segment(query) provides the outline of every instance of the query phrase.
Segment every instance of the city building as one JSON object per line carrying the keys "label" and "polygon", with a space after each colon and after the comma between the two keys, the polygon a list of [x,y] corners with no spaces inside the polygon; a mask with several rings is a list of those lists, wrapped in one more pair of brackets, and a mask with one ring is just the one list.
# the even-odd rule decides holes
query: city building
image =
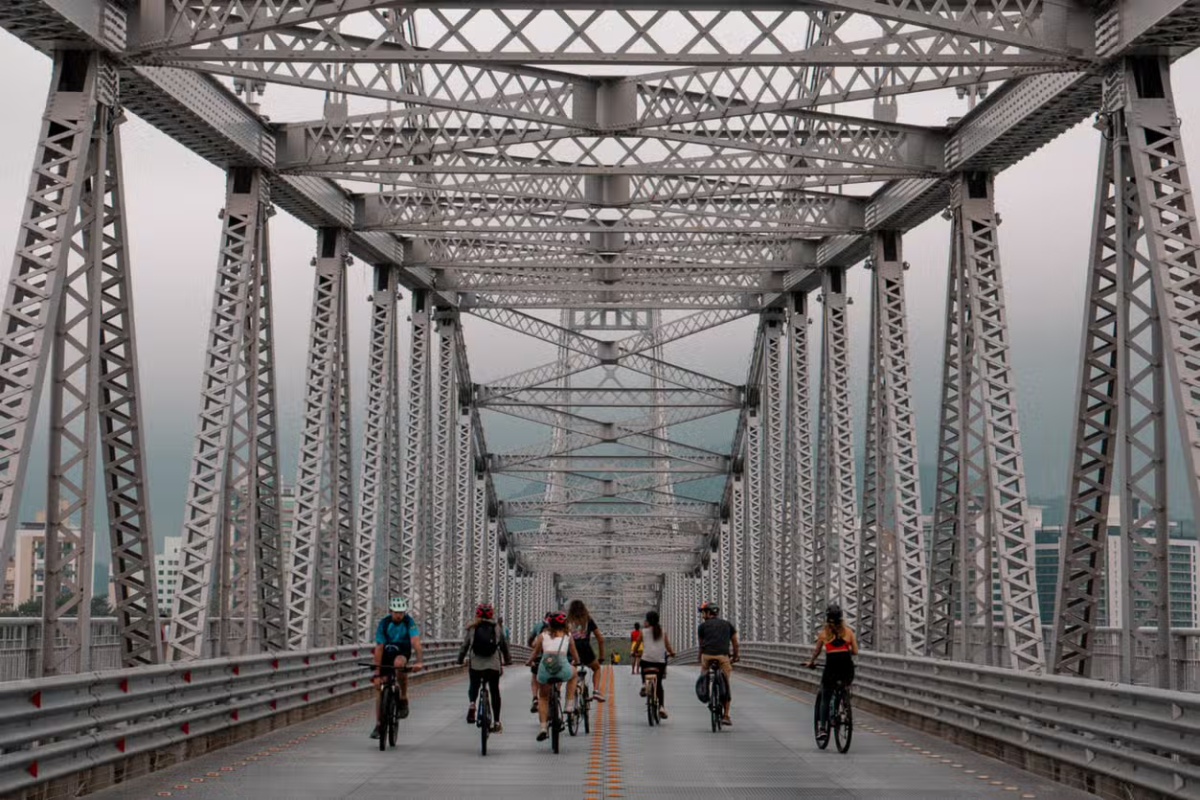
{"label": "city building", "polygon": [[[1177,522],[1168,523],[1171,625],[1177,628],[1193,628],[1200,625],[1200,545],[1193,535],[1188,537]],[[1127,595],[1125,572],[1121,556],[1121,514],[1118,500],[1114,497],[1110,502],[1103,580],[1099,589],[1097,625],[1117,627]],[[1036,573],[1043,625],[1053,625],[1056,611],[1062,526],[1040,526],[1036,534]],[[1156,545],[1155,530],[1148,528],[1142,531],[1148,546],[1134,545],[1131,554],[1136,569],[1149,562],[1151,548]],[[1156,577],[1151,572],[1146,578],[1152,591]],[[1137,605],[1143,610],[1149,604],[1142,599]]]}
{"label": "city building", "polygon": [[178,587],[181,558],[182,536],[165,537],[159,552],[155,553],[155,576],[156,598],[160,615],[165,616],[170,614],[175,593]]}
{"label": "city building", "polygon": [[[5,570],[3,588],[0,592],[0,607],[13,609],[30,600],[41,597],[44,591],[45,571],[45,533],[46,527],[45,512],[39,512],[33,521],[21,522],[15,532],[13,551]],[[73,575],[74,565],[67,565],[68,572]]]}

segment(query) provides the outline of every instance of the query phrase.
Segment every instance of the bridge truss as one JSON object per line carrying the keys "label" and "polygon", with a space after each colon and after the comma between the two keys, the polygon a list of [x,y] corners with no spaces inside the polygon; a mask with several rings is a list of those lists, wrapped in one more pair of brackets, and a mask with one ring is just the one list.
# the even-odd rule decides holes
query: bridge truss
{"label": "bridge truss", "polygon": [[[566,598],[584,598],[609,630],[656,606],[686,644],[698,600],[716,600],[750,640],[801,641],[837,598],[869,648],[1089,676],[1096,642],[1110,494],[1119,497],[1129,602],[1123,612],[1125,678],[1171,683],[1165,535],[1168,415],[1185,444],[1187,480],[1200,519],[1200,235],[1173,102],[1170,62],[1200,42],[1200,3],[1188,0],[752,0],[732,8],[705,0],[414,0],[10,0],[0,3],[0,25],[55,60],[0,330],[0,562],[10,555],[41,390],[51,394],[47,592],[45,641],[66,637],[85,668],[87,614],[96,470],[102,473],[125,659],[128,665],[257,649],[294,649],[362,640],[386,595],[409,594],[433,636],[452,636],[478,598],[493,598],[518,632]],[[227,171],[227,189],[186,514],[180,590],[170,611],[156,609],[128,249],[121,183],[120,119],[128,109]],[[1055,629],[1048,652],[1037,599],[993,177],[1094,113],[1101,152],[1074,444]],[[278,207],[317,229],[302,435],[290,544],[282,537],[268,220]],[[904,232],[941,212],[952,222],[933,522],[923,526],[905,303]],[[871,271],[869,373],[861,483],[854,445],[846,271],[863,260]],[[552,344],[555,358],[496,381],[473,380],[465,332],[487,323]],[[741,319],[755,330],[744,381],[731,382],[679,362],[677,343]],[[356,256],[374,266],[366,404],[350,395],[346,267]],[[901,99],[921,92],[970,98],[970,112],[943,125],[899,123]],[[489,450],[484,421],[502,416],[542,425],[548,436],[515,450]],[[267,121],[273,86],[303,93],[320,117]],[[700,442],[680,430],[724,414],[729,443]],[[365,407],[366,435],[357,453],[349,431]],[[159,620],[170,614],[167,653],[159,652]],[[526,489],[500,496],[496,481],[517,479]],[[401,324],[411,328],[407,354],[397,344]]]}

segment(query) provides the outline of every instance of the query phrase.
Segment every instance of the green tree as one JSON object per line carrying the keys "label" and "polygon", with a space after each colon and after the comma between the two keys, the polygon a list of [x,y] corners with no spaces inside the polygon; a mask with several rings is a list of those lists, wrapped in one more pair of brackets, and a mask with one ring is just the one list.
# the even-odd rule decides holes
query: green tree
{"label": "green tree", "polygon": [[105,596],[94,596],[91,601],[90,613],[93,618],[102,617],[110,617],[114,615],[114,610]]}

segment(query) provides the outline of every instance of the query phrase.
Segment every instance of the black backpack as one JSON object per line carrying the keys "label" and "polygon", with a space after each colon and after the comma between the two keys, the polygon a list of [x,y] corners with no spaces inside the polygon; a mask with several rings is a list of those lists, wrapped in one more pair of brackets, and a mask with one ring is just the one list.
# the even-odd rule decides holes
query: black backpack
{"label": "black backpack", "polygon": [[472,650],[475,655],[484,658],[488,658],[495,654],[498,648],[496,625],[490,622],[486,622],[475,626],[472,641]]}

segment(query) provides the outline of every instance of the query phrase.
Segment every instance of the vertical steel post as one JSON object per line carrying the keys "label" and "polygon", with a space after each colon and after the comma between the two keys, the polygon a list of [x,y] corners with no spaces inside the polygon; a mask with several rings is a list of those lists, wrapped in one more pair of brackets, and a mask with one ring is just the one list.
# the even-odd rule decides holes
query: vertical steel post
{"label": "vertical steel post", "polygon": [[407,374],[405,421],[403,433],[404,455],[402,470],[399,535],[389,556],[389,595],[395,596],[409,595],[419,612],[427,615],[428,609],[420,606],[416,579],[421,547],[423,540],[421,527],[424,511],[423,476],[428,466],[428,423],[430,400],[432,328],[431,310],[426,292],[418,289],[412,295],[410,357]]}
{"label": "vertical steel post", "polygon": [[763,339],[763,361],[761,401],[763,451],[763,516],[765,531],[762,592],[763,626],[759,632],[760,638],[770,641],[786,641],[790,636],[787,607],[788,595],[784,566],[785,513],[787,504],[785,495],[786,445],[784,410],[784,395],[786,387],[784,334],[785,316],[783,311],[770,311],[762,313]]}
{"label": "vertical steel post", "polygon": [[458,417],[458,389],[456,375],[456,317],[452,311],[439,309],[437,313],[438,333],[438,365],[432,445],[431,479],[432,483],[432,538],[431,559],[425,575],[426,616],[434,637],[442,638],[457,630],[461,612],[454,602],[450,573],[457,570],[453,544],[460,528],[455,505],[457,495],[455,490]]}
{"label": "vertical steel post", "polygon": [[817,527],[811,412],[808,328],[810,324],[807,294],[795,293],[791,297],[789,319],[789,377],[790,389],[789,408],[789,455],[792,461],[793,490],[791,536],[792,569],[789,579],[794,585],[794,599],[789,612],[795,621],[793,641],[806,641],[815,615],[813,607],[820,602],[812,593],[816,584],[815,563]]}

